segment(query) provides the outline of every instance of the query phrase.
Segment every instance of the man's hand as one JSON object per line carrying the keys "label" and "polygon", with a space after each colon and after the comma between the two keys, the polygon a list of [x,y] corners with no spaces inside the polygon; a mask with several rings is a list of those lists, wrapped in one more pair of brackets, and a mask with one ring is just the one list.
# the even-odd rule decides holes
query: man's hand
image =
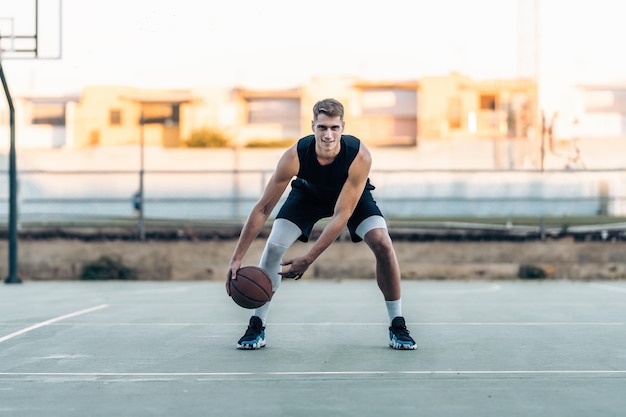
{"label": "man's hand", "polygon": [[230,268],[227,273],[226,281],[225,285],[227,294],[230,296],[230,280],[232,279],[236,279],[236,274],[239,269],[240,269],[241,263],[241,262],[236,261],[232,261],[230,267]]}
{"label": "man's hand", "polygon": [[293,278],[297,280],[301,278],[310,265],[310,262],[304,257],[298,257],[281,263],[281,266],[285,266],[289,265],[290,267],[287,271],[278,273],[284,278]]}

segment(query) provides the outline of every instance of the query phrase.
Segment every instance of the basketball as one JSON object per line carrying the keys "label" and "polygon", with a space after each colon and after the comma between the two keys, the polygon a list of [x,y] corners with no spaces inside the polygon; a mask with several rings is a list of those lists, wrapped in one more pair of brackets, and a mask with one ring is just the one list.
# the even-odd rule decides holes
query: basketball
{"label": "basketball", "polygon": [[260,307],[271,300],[273,294],[272,287],[272,282],[268,274],[264,269],[254,266],[243,266],[237,272],[236,279],[231,279],[229,282],[230,295],[235,303],[244,308],[251,309]]}

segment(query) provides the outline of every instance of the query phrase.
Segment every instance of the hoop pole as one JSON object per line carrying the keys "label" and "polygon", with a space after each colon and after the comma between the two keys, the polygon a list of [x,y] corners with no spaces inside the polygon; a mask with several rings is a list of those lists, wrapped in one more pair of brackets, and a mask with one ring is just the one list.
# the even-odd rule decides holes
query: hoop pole
{"label": "hoop pole", "polygon": [[17,177],[16,160],[15,137],[15,111],[12,99],[2,66],[2,62],[0,58],[0,76],[7,101],[9,106],[10,120],[10,140],[9,163],[9,210],[8,241],[9,245],[8,264],[9,269],[8,276],[5,280],[5,283],[20,283],[22,282],[17,273],[18,256],[17,235]]}

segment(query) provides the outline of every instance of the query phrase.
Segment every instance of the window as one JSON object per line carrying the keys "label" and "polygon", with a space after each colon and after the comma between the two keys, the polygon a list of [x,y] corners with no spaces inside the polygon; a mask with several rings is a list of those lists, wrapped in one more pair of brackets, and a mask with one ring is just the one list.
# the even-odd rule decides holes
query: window
{"label": "window", "polygon": [[480,110],[495,111],[497,107],[497,103],[496,96],[493,94],[484,94],[480,95]]}
{"label": "window", "polygon": [[110,125],[113,126],[118,126],[122,124],[122,115],[121,110],[115,109],[110,111],[109,120]]}
{"label": "window", "polygon": [[172,105],[172,111],[171,116],[169,120],[172,124],[177,125],[180,123],[180,104],[177,103]]}
{"label": "window", "polygon": [[287,123],[297,121],[299,126],[300,112],[300,104],[299,99],[260,98],[258,99],[250,99],[248,102],[248,124]]}
{"label": "window", "polygon": [[300,100],[297,98],[254,98],[248,100],[248,124],[275,124],[281,126],[285,137],[296,136],[300,133]]}
{"label": "window", "polygon": [[352,120],[350,130],[363,140],[371,144],[387,146],[408,145],[416,145],[417,137],[417,113],[418,103],[417,90],[412,88],[401,88],[393,87],[366,87],[361,90],[360,99],[361,114],[358,120]]}
{"label": "window", "polygon": [[65,105],[62,103],[33,103],[33,114],[31,122],[35,125],[65,126]]}
{"label": "window", "polygon": [[145,123],[149,123],[173,125],[179,125],[180,119],[180,103],[144,103],[142,109]]}
{"label": "window", "polygon": [[583,98],[585,111],[591,113],[626,113],[626,90],[613,89],[603,90],[598,89],[594,90],[588,90],[583,92]]}
{"label": "window", "polygon": [[448,109],[448,122],[449,128],[454,129],[458,129],[462,127],[462,111],[461,100],[458,96],[450,99]]}
{"label": "window", "polygon": [[416,90],[392,88],[372,88],[368,89],[363,89],[362,94],[361,102],[364,115],[387,115],[397,117],[415,117],[417,113],[417,94]]}

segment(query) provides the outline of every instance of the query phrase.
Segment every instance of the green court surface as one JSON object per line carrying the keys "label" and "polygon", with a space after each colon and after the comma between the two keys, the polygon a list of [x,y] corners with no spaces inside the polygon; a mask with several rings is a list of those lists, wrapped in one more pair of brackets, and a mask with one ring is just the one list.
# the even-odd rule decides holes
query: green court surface
{"label": "green court surface", "polygon": [[626,402],[626,281],[599,282],[541,281],[404,281],[403,286],[403,310],[409,329],[419,344],[417,351],[395,351],[387,346],[387,318],[383,300],[374,280],[305,281],[285,281],[274,299],[267,326],[267,347],[257,351],[239,351],[234,346],[246,327],[250,312],[235,305],[225,294],[223,282],[30,282],[0,286],[0,416],[31,416],[61,417],[82,416],[396,416],[623,416]]}

